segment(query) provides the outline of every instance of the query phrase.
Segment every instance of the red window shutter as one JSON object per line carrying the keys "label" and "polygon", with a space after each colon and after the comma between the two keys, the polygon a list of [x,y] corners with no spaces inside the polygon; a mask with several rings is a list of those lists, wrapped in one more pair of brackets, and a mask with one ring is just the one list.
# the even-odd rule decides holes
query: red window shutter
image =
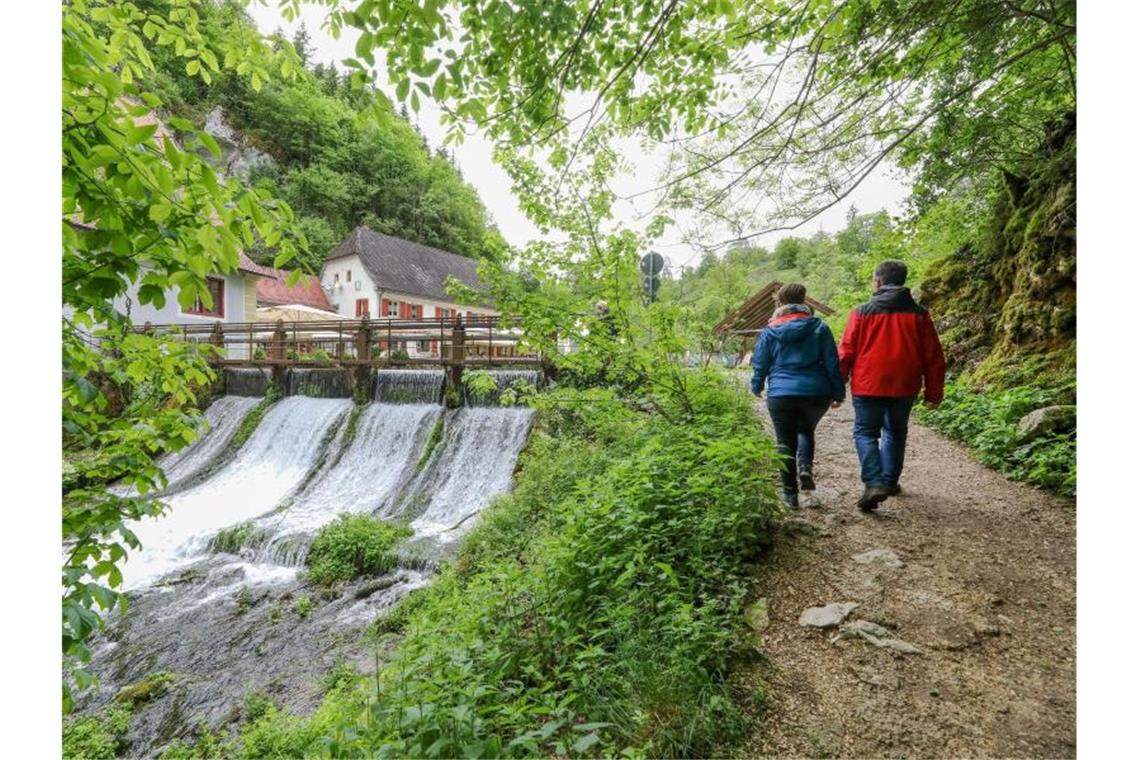
{"label": "red window shutter", "polygon": [[472,323],[473,314],[471,311],[467,311],[466,314],[466,320],[468,324]]}
{"label": "red window shutter", "polygon": [[389,305],[390,301],[386,298],[382,298],[381,301],[380,317],[388,317],[389,313]]}
{"label": "red window shutter", "polygon": [[437,354],[438,352],[438,341],[433,340],[432,342],[431,340],[431,353],[433,354]]}

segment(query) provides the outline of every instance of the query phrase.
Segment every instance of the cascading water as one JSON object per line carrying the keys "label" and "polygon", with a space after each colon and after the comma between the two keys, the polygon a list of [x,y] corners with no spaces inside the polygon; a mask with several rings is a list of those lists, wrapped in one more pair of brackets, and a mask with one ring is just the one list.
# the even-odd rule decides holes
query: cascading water
{"label": "cascading water", "polygon": [[337,369],[316,369],[294,368],[288,371],[285,382],[287,396],[307,396],[317,398],[348,398],[352,397],[350,374],[347,370]]}
{"label": "cascading water", "polygon": [[445,378],[445,373],[441,370],[377,370],[374,382],[374,397],[376,401],[398,404],[403,403],[429,403],[438,404],[442,402]]}
{"label": "cascading water", "polygon": [[443,543],[454,541],[468,528],[470,519],[489,503],[493,497],[509,489],[516,460],[526,441],[534,413],[528,408],[465,408],[450,413],[444,428],[443,438],[426,467],[405,492],[399,504],[400,517],[413,518],[411,525],[418,538],[430,538]]}
{"label": "cascading water", "polygon": [[263,397],[272,381],[271,370],[255,368],[226,368],[223,374],[226,394],[234,396],[248,396]]}
{"label": "cascading water", "polygon": [[428,435],[442,413],[441,407],[431,404],[375,404],[370,404],[360,413],[355,434],[333,467],[297,494],[285,509],[258,522],[258,532],[265,536],[256,560],[294,566],[303,561],[308,542],[319,528],[331,521],[339,514],[383,511],[411,476]]}
{"label": "cascading water", "polygon": [[537,387],[540,381],[540,376],[537,370],[498,369],[487,371],[495,379],[497,387],[495,391],[487,394],[474,394],[468,386],[464,388],[464,403],[468,406],[498,406],[503,392],[509,388],[517,382],[524,383]]}
{"label": "cascading water", "polygon": [[[259,398],[226,395],[218,399],[206,409],[203,415],[203,430],[198,438],[181,450],[166,455],[157,462],[167,478],[166,492],[175,491],[210,464],[221,454],[232,439],[245,415],[260,402]],[[121,484],[111,490],[120,495],[130,495],[136,493],[133,485]]]}
{"label": "cascading water", "polygon": [[[312,686],[342,657],[363,671],[373,667],[371,649],[359,646],[359,632],[409,592],[430,582],[430,560],[449,550],[494,496],[509,490],[514,465],[532,424],[531,410],[492,407],[466,408],[447,412],[438,404],[373,402],[361,411],[353,427],[346,424],[351,401],[294,395],[269,408],[257,429],[229,462],[203,480],[170,497],[168,515],[132,526],[144,546],[123,568],[130,599],[128,617],[118,625],[116,615],[109,616],[110,630],[95,642],[92,667],[101,685],[82,701],[80,711],[90,713],[111,704],[118,690],[159,669],[176,674],[176,686],[135,709],[128,738],[134,757],[155,757],[173,737],[192,737],[198,726],[223,727],[234,709],[252,691],[272,692],[281,709],[300,714],[315,709],[321,693]],[[367,512],[392,520],[409,522],[414,531],[398,568],[382,577],[354,580],[332,593],[312,588],[297,569],[315,532],[342,512]],[[247,523],[256,539],[244,544],[239,555],[210,550],[220,531]],[[405,384],[434,395],[442,385],[442,373],[401,372],[392,388]],[[300,615],[298,601],[308,599],[313,612]]]}
{"label": "cascading water", "polygon": [[219,456],[232,439],[245,415],[260,402],[261,398],[228,395],[220,398],[208,407],[204,415],[209,428],[202,436],[180,451],[167,455],[159,463],[167,479],[167,491],[173,490],[191,478]]}
{"label": "cascading water", "polygon": [[144,547],[143,551],[129,558],[124,567],[124,588],[132,589],[193,561],[205,551],[213,534],[221,529],[261,515],[271,510],[300,483],[315,463],[329,430],[350,410],[351,401],[292,397],[275,404],[268,412],[253,435],[236,454],[232,461],[207,481],[164,500],[169,508],[167,514],[156,518],[144,518],[132,527]]}

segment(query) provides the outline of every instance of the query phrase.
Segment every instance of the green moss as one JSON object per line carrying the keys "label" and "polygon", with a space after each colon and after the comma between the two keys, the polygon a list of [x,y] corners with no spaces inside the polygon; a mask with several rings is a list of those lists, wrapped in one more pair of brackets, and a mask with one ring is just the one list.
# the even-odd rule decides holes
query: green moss
{"label": "green moss", "polygon": [[134,705],[148,701],[164,694],[169,690],[170,686],[175,680],[175,675],[167,671],[158,671],[147,675],[142,681],[123,687],[115,696],[116,701],[123,704]]}
{"label": "green moss", "polygon": [[313,542],[307,555],[308,579],[315,583],[325,586],[363,576],[381,575],[395,567],[396,557],[390,550],[399,540],[412,534],[410,528],[391,524],[365,514],[353,515],[346,514],[322,528]]}
{"label": "green moss", "polygon": [[252,522],[246,522],[220,531],[210,542],[210,550],[217,553],[223,553],[238,554],[243,546],[247,544],[256,530]]}
{"label": "green moss", "polygon": [[421,472],[430,459],[435,449],[441,441],[444,425],[444,415],[441,414],[437,419],[425,443],[424,448],[416,464],[415,471],[417,474]]}
{"label": "green moss", "polygon": [[295,603],[295,610],[299,617],[303,620],[307,619],[311,615],[313,608],[313,603],[310,597],[306,596],[302,596],[297,599]]}

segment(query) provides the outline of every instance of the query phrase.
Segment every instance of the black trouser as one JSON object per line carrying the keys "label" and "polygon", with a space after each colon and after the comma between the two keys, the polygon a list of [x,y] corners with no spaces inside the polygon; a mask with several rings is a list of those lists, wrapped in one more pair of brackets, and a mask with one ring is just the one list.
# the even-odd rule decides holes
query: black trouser
{"label": "black trouser", "polygon": [[770,397],[766,401],[775,430],[778,452],[785,458],[780,472],[783,492],[788,493],[798,493],[797,468],[802,472],[811,472],[814,453],[814,438],[815,428],[826,412],[831,402],[831,398],[816,396],[788,396]]}

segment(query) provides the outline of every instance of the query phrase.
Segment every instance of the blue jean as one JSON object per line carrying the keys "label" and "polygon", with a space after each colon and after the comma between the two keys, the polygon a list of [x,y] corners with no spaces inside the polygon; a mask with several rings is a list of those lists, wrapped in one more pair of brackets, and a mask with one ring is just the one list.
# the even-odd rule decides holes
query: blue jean
{"label": "blue jean", "polygon": [[892,397],[858,396],[852,395],[852,401],[855,415],[854,430],[854,442],[861,466],[862,481],[868,486],[892,486],[898,483],[903,468],[909,417],[915,397]]}

